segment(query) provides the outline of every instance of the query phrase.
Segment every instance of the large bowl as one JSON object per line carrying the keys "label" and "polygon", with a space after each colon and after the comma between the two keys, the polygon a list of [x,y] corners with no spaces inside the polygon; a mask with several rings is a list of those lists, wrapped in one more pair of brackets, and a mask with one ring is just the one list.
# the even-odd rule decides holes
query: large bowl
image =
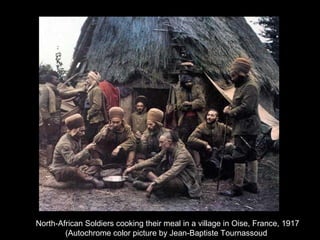
{"label": "large bowl", "polygon": [[114,188],[112,189],[122,188],[124,186],[125,178],[122,176],[106,176],[108,177],[103,177],[103,181],[105,185],[106,188]]}

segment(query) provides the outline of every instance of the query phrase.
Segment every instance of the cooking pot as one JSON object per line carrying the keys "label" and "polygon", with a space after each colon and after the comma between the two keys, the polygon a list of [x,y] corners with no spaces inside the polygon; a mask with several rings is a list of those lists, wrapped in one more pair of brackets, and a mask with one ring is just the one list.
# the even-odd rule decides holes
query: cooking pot
{"label": "cooking pot", "polygon": [[105,185],[106,188],[114,188],[112,189],[122,188],[124,185],[125,180],[126,182],[126,177],[122,176],[118,176],[114,175],[115,176],[109,176],[103,177],[103,181]]}

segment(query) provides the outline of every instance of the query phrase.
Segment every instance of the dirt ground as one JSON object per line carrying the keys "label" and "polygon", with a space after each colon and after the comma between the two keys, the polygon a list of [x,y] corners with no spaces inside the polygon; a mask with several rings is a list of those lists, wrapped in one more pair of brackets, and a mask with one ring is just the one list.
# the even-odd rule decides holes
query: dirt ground
{"label": "dirt ground", "polygon": [[[79,188],[78,186],[56,182],[47,169],[41,166],[39,168],[39,211],[279,211],[279,154],[268,153],[263,159],[259,160],[259,180],[260,194],[255,194],[244,192],[243,196],[232,198],[218,195],[216,189],[217,183],[211,179],[206,179],[202,184],[203,196],[199,199],[190,199],[186,197],[182,197],[167,199],[159,199],[153,194],[150,199],[146,198],[145,192],[136,190],[130,182],[125,182],[125,187],[118,189],[110,189],[106,188],[100,189],[96,189],[89,186]],[[220,181],[220,190],[226,189],[230,186],[231,180]],[[42,154],[40,152],[40,161]]]}

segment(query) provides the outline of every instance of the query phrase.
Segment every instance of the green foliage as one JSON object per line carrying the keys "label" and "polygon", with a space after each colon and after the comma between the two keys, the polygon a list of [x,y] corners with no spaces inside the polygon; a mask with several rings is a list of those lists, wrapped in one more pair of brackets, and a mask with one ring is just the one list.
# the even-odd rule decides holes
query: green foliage
{"label": "green foliage", "polygon": [[65,76],[67,72],[68,71],[64,70],[62,61],[61,60],[61,55],[62,55],[60,51],[59,50],[59,45],[57,48],[58,52],[56,52],[56,65],[57,71],[60,76],[60,77],[62,80]]}
{"label": "green foliage", "polygon": [[261,35],[262,36],[268,39],[268,42],[266,43],[266,47],[271,53],[276,63],[279,65],[279,18],[278,16],[274,16],[272,17],[261,17],[258,19],[258,23],[264,27],[264,30]]}

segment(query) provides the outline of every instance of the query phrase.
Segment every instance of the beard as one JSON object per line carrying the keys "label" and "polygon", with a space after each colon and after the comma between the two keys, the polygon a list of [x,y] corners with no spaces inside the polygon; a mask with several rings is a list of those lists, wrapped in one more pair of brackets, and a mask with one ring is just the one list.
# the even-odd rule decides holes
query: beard
{"label": "beard", "polygon": [[216,119],[212,121],[206,120],[206,121],[208,125],[213,125],[216,121]]}

